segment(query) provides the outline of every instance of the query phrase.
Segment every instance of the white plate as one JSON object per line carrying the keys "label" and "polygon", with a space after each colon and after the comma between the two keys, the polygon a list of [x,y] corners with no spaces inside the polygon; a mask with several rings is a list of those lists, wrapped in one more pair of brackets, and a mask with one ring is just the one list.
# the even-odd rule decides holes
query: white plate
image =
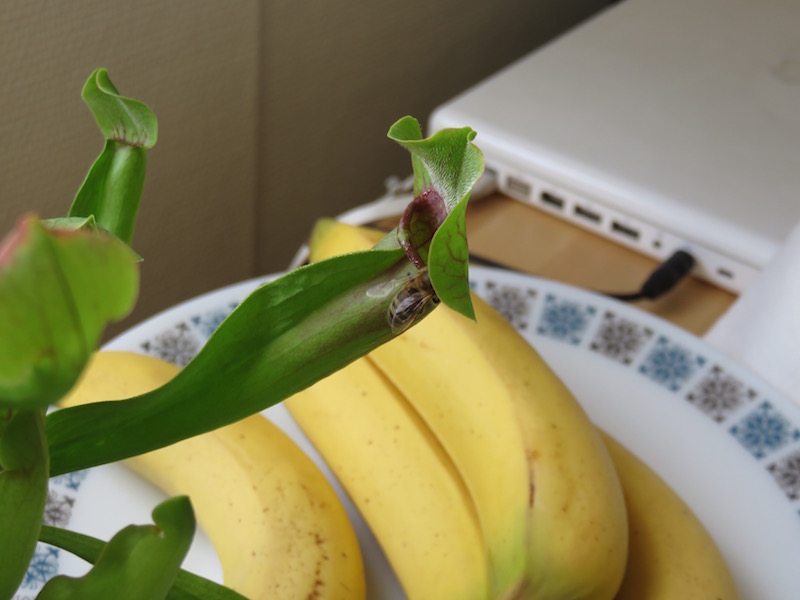
{"label": "white plate", "polygon": [[[628,305],[554,282],[492,269],[473,267],[470,274],[474,290],[501,311],[523,333],[567,383],[598,425],[608,430],[650,464],[689,504],[711,532],[727,558],[745,599],[789,600],[800,597],[800,437],[800,408],[749,372],[680,329]],[[118,464],[53,479],[47,521],[106,539],[129,522],[150,522],[150,511],[164,496]],[[112,341],[105,347],[148,353],[183,365],[195,354],[226,315],[267,277],[238,284],[198,297],[159,314]],[[341,488],[335,484],[355,523],[364,546],[370,598],[383,600],[403,597],[376,544]],[[33,598],[45,579],[58,572],[78,574],[88,567],[65,553],[41,545],[17,599]],[[220,582],[220,566],[207,539],[199,534],[185,566]],[[332,480],[330,473],[280,405],[264,412],[300,443]]]}

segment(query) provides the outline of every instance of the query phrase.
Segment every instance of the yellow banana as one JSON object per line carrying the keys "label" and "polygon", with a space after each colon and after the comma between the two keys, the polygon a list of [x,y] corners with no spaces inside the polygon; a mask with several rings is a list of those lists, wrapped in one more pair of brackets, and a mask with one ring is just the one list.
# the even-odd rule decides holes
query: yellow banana
{"label": "yellow banana", "polygon": [[702,524],[685,503],[659,476],[636,456],[608,434],[602,434],[613,459],[622,484],[628,513],[630,530],[628,562],[624,578],[616,600],[738,600],[740,597],[731,573],[718,547]]}
{"label": "yellow banana", "polygon": [[[609,455],[586,414],[568,390],[536,352],[501,315],[476,296],[474,302],[477,323],[455,320],[458,326],[469,332],[474,344],[480,347],[509,387],[522,433],[532,479],[531,495],[532,509],[529,521],[527,588],[529,597],[548,599],[576,598],[597,600],[613,598],[623,575],[627,558],[627,518],[620,483]],[[456,316],[443,310],[443,314],[452,319]]]}
{"label": "yellow banana", "polygon": [[440,307],[417,326],[371,353],[368,359],[393,382],[430,428],[451,458],[475,505],[483,534],[492,586],[492,598],[514,598],[524,581],[532,480],[521,433],[507,386],[485,358],[484,353],[446,319],[437,318],[447,307]]}
{"label": "yellow banana", "polygon": [[[587,416],[573,396],[524,339],[499,314],[477,297],[473,297],[478,323],[473,323],[443,306],[395,340],[375,350],[368,358],[397,385],[446,450],[467,486],[482,527],[494,597],[545,599],[612,599],[623,576],[627,555],[627,520],[621,488],[611,458]],[[316,230],[311,243],[313,260],[371,246],[379,234],[344,224],[326,221]]]}
{"label": "yellow banana", "polygon": [[363,358],[284,401],[289,412],[325,459],[374,533],[409,600],[476,600],[488,598],[488,578],[480,529],[470,498],[446,453],[398,392]]}
{"label": "yellow banana", "polygon": [[[329,483],[313,463],[287,435],[260,414],[225,427],[125,461],[130,467],[170,495],[185,494],[190,496],[199,523],[211,540],[220,559],[226,585],[253,600],[310,598],[351,600],[366,597],[362,558],[356,537],[343,507]],[[93,358],[75,389],[62,402],[63,406],[130,397],[158,387],[173,377],[179,369],[173,365],[149,356],[124,352],[98,352]]]}

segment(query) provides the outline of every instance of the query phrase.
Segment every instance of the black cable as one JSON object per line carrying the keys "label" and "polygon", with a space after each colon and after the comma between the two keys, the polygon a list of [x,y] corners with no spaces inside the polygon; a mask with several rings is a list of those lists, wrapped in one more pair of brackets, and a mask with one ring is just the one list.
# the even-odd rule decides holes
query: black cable
{"label": "black cable", "polygon": [[[635,301],[644,299],[653,300],[663,295],[672,289],[690,273],[696,261],[691,254],[683,250],[678,250],[654,270],[646,280],[639,291],[631,293],[604,293],[603,295],[627,302]],[[506,265],[478,255],[470,254],[470,263],[511,271],[517,270]]]}
{"label": "black cable", "polygon": [[608,293],[608,296],[624,301],[632,301],[644,299],[653,300],[671,290],[690,273],[696,261],[691,254],[683,250],[677,250],[668,259],[657,268],[653,272],[644,283],[638,292],[618,294]]}

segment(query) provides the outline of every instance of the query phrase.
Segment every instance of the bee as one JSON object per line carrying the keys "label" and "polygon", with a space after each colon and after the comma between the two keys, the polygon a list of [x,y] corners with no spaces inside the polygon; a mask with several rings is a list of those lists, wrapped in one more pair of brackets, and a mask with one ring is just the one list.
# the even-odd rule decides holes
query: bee
{"label": "bee", "polygon": [[390,327],[395,334],[399,334],[407,329],[422,315],[426,313],[440,301],[432,285],[427,268],[423,268],[414,275],[410,277],[394,297],[389,308],[387,316]]}

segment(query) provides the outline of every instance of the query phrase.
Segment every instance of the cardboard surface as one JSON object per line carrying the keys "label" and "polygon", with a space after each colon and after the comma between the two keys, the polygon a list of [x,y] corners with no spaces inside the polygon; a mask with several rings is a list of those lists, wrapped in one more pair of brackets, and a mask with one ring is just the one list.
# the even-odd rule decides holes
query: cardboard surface
{"label": "cardboard surface", "polygon": [[[516,200],[497,195],[471,205],[467,215],[467,230],[471,252],[523,272],[603,293],[625,293],[637,291],[659,262]],[[700,279],[690,276],[668,293],[656,300],[642,300],[634,303],[637,307],[667,320],[697,335],[703,335],[731,305],[737,296]]]}

